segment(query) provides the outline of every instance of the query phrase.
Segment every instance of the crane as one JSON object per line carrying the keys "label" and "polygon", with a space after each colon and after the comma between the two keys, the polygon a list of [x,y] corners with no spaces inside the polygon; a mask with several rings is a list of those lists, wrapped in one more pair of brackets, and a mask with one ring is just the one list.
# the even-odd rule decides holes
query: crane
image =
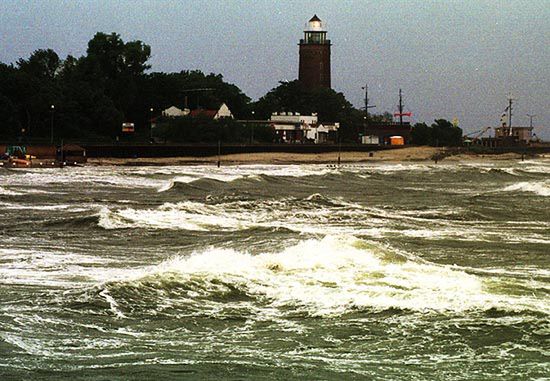
{"label": "crane", "polygon": [[489,130],[492,128],[490,127],[486,127],[479,130],[464,135],[465,141],[466,142],[472,143],[479,139],[481,136]]}

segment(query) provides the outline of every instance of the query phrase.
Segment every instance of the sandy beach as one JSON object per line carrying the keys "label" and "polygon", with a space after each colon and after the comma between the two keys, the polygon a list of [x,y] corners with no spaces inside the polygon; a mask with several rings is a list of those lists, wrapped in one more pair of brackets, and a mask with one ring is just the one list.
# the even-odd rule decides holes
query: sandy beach
{"label": "sandy beach", "polygon": [[[493,155],[469,153],[451,154],[446,148],[426,147],[409,147],[405,148],[368,152],[360,152],[348,151],[339,153],[341,163],[390,162],[425,161],[435,161],[436,156],[440,161],[446,161],[499,160],[514,160],[521,159],[521,155],[516,153],[494,154]],[[251,153],[224,155],[220,156],[221,165],[258,164],[336,164],[338,160],[338,152],[311,154],[283,153],[265,152],[267,153]],[[88,165],[125,165],[129,166],[144,165],[180,165],[209,164],[216,165],[218,160],[217,156],[207,157],[172,157],[150,158],[88,158]]]}

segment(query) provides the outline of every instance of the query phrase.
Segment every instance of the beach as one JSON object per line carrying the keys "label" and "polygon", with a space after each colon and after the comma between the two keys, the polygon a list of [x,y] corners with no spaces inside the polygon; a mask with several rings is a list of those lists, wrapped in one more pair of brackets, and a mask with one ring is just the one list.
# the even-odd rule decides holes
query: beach
{"label": "beach", "polygon": [[[463,153],[455,154],[449,148],[425,147],[408,147],[404,148],[367,152],[350,151],[321,153],[288,153],[280,152],[248,153],[221,155],[219,158],[221,165],[259,164],[336,164],[340,155],[340,162],[346,164],[354,163],[385,162],[434,162],[436,157],[438,162],[443,160],[448,161],[510,160],[522,159],[522,155],[517,153],[487,154]],[[218,161],[218,156],[199,157],[195,156],[186,156],[182,157],[158,157],[152,158],[148,157],[130,158],[88,158],[88,165],[126,165],[131,166],[140,165],[180,165],[209,164],[216,165]]]}

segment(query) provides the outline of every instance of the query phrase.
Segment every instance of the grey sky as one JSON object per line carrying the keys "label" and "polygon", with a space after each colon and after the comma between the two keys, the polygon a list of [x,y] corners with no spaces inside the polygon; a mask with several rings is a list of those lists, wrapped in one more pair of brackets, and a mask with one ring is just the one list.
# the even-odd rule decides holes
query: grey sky
{"label": "grey sky", "polygon": [[511,1],[368,1],[364,0],[282,1],[54,1],[29,1],[1,0],[0,5],[0,62],[11,63],[39,48],[53,48],[63,59],[67,54],[84,55],[87,43],[97,31],[120,33],[125,41],[139,39],[152,46],[152,70],[166,72],[193,69],[223,74],[226,80],[237,85],[248,95],[256,99],[278,84],[279,80],[296,79],[298,70],[298,43],[307,20],[315,13],[327,24],[328,35],[332,42],[332,81],[334,89],[342,92],[356,106],[362,106],[362,85],[369,83],[371,103],[378,105],[374,112],[395,111],[399,87],[403,89],[406,109],[414,112],[414,121],[432,122],[434,118],[458,118],[463,129],[473,131],[487,125],[496,125],[506,104],[509,90],[517,99],[513,125],[528,125],[527,113],[536,114],[535,126],[547,126],[543,136],[550,139],[550,0]]}

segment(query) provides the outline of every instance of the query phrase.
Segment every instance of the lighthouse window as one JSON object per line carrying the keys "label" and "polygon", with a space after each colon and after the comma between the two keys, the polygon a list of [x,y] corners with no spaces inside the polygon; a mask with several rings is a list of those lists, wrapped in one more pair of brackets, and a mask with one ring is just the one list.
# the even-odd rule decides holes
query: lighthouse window
{"label": "lighthouse window", "polygon": [[306,42],[309,43],[314,43],[316,44],[325,42],[325,37],[324,33],[307,33],[306,36]]}

